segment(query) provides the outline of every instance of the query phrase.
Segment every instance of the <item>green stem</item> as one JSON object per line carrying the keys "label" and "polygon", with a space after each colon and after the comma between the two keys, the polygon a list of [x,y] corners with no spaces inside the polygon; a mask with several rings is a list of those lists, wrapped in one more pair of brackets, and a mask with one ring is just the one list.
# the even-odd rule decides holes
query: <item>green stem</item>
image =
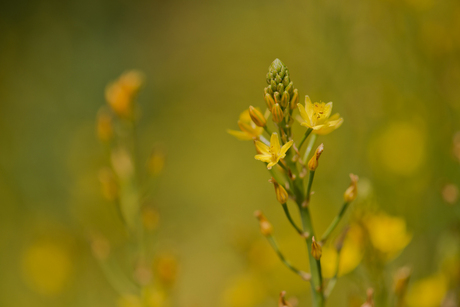
{"label": "green stem", "polygon": [[306,206],[308,206],[310,201],[311,193],[311,189],[315,173],[315,171],[310,171],[309,175],[309,179],[307,187],[306,198]]}
{"label": "green stem", "polygon": [[268,235],[267,238],[270,244],[282,262],[292,271],[300,276],[301,276],[304,280],[307,274],[304,272],[294,267],[284,256],[280,250],[276,241],[272,235]]}
{"label": "green stem", "polygon": [[313,134],[308,143],[307,148],[304,154],[303,161],[308,161],[308,159],[307,159],[313,148],[314,144],[315,143],[317,138],[317,134]]}
{"label": "green stem", "polygon": [[347,207],[348,209],[349,202],[345,202],[342,206],[342,207],[338,214],[334,219],[323,235],[321,239],[321,241],[322,243],[327,242],[326,241],[338,224],[346,211]]}
{"label": "green stem", "polygon": [[313,301],[313,307],[324,307],[325,301],[323,291],[323,282],[322,277],[320,260],[315,259],[312,254],[312,238],[314,235],[313,226],[311,220],[310,212],[308,207],[303,207],[300,203],[299,208],[304,232],[311,234],[305,239],[307,246],[308,252],[310,265],[311,275],[311,282]]}
{"label": "green stem", "polygon": [[312,129],[310,128],[308,128],[303,137],[298,147],[299,152],[300,151],[303,144],[312,131]]}
{"label": "green stem", "polygon": [[286,216],[291,224],[300,235],[303,235],[303,231],[299,228],[293,220],[291,216],[288,208],[286,203],[285,202],[282,206]]}
{"label": "green stem", "polygon": [[262,128],[268,133],[269,137],[270,135],[271,137],[272,133],[266,125]]}

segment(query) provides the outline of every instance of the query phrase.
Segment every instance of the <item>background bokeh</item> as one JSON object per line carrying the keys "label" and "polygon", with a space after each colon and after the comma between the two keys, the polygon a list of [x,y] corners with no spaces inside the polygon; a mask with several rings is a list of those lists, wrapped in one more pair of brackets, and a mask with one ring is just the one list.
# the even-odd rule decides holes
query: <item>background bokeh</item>
{"label": "background bokeh", "polygon": [[[383,211],[405,218],[413,240],[392,266],[411,264],[414,280],[436,272],[440,256],[436,247],[457,220],[460,149],[460,9],[459,1],[409,0],[298,1],[294,0],[172,1],[0,1],[0,306],[115,306],[117,295],[105,279],[91,253],[87,236],[96,229],[115,241],[122,237],[115,209],[101,197],[98,170],[108,162],[94,132],[97,111],[104,103],[104,87],[127,69],[137,68],[145,73],[146,83],[139,97],[141,112],[139,131],[140,155],[146,160],[153,145],[160,143],[167,149],[167,164],[156,188],[154,203],[161,216],[157,248],[177,255],[180,267],[174,294],[175,306],[275,306],[280,289],[299,297],[302,306],[308,305],[308,286],[280,264],[259,233],[253,210],[262,209],[271,220],[286,254],[306,270],[305,249],[287,223],[276,200],[263,164],[255,160],[252,142],[240,142],[225,132],[227,128],[236,129],[237,116],[250,105],[265,107],[262,96],[268,65],[278,57],[290,68],[291,76],[302,97],[307,94],[315,101],[332,101],[345,120],[341,128],[320,140],[326,147],[315,182],[315,197],[312,209],[317,228],[323,231],[340,206],[343,192],[348,185],[350,171],[360,176]],[[339,280],[329,306],[345,306],[353,278]]]}

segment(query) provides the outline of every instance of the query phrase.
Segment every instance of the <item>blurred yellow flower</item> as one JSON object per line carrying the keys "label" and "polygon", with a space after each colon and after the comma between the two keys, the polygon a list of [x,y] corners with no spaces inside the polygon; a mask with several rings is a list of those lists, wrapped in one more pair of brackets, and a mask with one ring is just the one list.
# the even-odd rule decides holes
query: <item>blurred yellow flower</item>
{"label": "blurred yellow flower", "polygon": [[258,139],[259,137],[263,132],[264,131],[262,127],[257,126],[252,120],[248,109],[241,113],[238,122],[238,126],[240,127],[241,131],[232,130],[228,129],[227,132],[241,140],[251,140]]}
{"label": "blurred yellow flower", "polygon": [[279,140],[278,135],[275,131],[271,137],[270,142],[270,146],[268,146],[262,142],[257,140],[255,143],[257,151],[259,154],[255,156],[255,159],[268,163],[267,168],[270,169],[279,162],[279,160],[284,158],[288,149],[292,146],[293,142],[292,140],[288,142],[281,147]]}
{"label": "blurred yellow flower", "polygon": [[[362,260],[364,252],[362,245],[363,235],[362,231],[358,225],[351,225],[345,238],[342,249],[340,253],[338,277],[342,276],[354,270]],[[329,245],[325,245],[323,248],[323,253],[321,262],[324,278],[332,278],[336,272],[337,262],[337,252],[335,248]]]}
{"label": "blurred yellow flower", "polygon": [[253,276],[249,275],[242,275],[235,278],[225,290],[223,294],[223,305],[227,307],[251,307],[255,306],[259,304],[264,300],[265,296],[265,290],[263,285],[261,281]]}
{"label": "blurred yellow flower", "polygon": [[306,96],[305,103],[305,107],[300,104],[297,104],[302,120],[300,125],[313,129],[312,132],[320,135],[324,135],[329,133],[338,128],[343,122],[343,118],[337,113],[330,117],[333,103],[332,102],[326,103],[322,102],[318,102],[312,103],[309,97],[310,96]]}
{"label": "blurred yellow flower", "polygon": [[409,290],[407,297],[407,302],[408,306],[413,307],[436,307],[440,306],[444,297],[448,290],[448,283],[446,279],[443,275],[434,275],[414,282],[412,286]]}
{"label": "blurred yellow flower", "polygon": [[105,97],[108,104],[117,115],[123,118],[128,118],[132,117],[134,108],[134,101],[139,90],[143,84],[144,80],[144,75],[138,71],[133,70],[126,72],[120,76],[118,80],[107,86],[105,93]]}
{"label": "blurred yellow flower", "polygon": [[31,288],[42,295],[51,296],[55,295],[61,292],[71,276],[73,269],[69,251],[63,246],[53,242],[43,241],[39,241],[28,247],[25,251],[22,258],[22,269],[26,280]]}
{"label": "blurred yellow flower", "polygon": [[394,257],[405,248],[410,241],[411,241],[412,235],[407,232],[405,220],[398,217],[393,217],[383,213],[376,214],[372,214],[365,217],[364,222],[368,231],[370,240],[372,244],[376,249],[385,254],[388,260]]}

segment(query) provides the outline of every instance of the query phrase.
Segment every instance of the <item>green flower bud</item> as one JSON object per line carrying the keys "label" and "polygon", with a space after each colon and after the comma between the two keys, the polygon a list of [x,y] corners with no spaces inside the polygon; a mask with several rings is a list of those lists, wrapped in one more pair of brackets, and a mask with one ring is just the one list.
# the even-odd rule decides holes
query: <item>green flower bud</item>
{"label": "green flower bud", "polygon": [[290,96],[288,92],[286,91],[284,91],[284,92],[281,99],[281,106],[284,108],[288,107],[290,100]]}
{"label": "green flower bud", "polygon": [[290,82],[290,78],[287,76],[286,77],[285,76],[283,80],[283,84],[286,88]]}
{"label": "green flower bud", "polygon": [[282,122],[284,118],[284,114],[282,109],[281,108],[281,107],[277,102],[273,107],[271,111],[272,111],[272,118],[274,122],[278,123]]}
{"label": "green flower bud", "polygon": [[268,108],[270,111],[273,107],[275,103],[275,102],[273,98],[270,94],[266,93],[264,98],[266,102]]}
{"label": "green flower bud", "polygon": [[280,95],[284,92],[284,85],[281,83],[279,83],[277,87],[277,91],[281,94]]}
{"label": "green flower bud", "polygon": [[279,103],[281,103],[281,99],[280,94],[279,92],[275,92],[273,96],[274,96],[274,99],[275,103],[281,104]]}
{"label": "green flower bud", "polygon": [[291,97],[293,94],[293,82],[291,81],[285,88],[285,91],[287,91]]}
{"label": "green flower bud", "polygon": [[293,91],[293,95],[291,99],[290,106],[291,109],[293,109],[297,108],[297,106],[299,99],[298,89],[294,89]]}

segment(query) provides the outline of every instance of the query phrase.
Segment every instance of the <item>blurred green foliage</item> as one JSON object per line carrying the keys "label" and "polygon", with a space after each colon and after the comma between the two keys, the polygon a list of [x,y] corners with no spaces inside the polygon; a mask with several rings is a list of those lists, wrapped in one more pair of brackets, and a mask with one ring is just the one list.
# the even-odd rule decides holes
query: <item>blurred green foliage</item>
{"label": "blurred green foliage", "polygon": [[[453,137],[460,127],[460,5],[458,1],[411,0],[241,1],[1,1],[0,6],[0,248],[0,306],[113,306],[116,298],[89,251],[88,236],[91,231],[103,231],[114,243],[123,239],[115,209],[101,197],[97,171],[107,162],[94,132],[97,109],[104,104],[104,87],[127,69],[136,68],[146,73],[146,85],[139,99],[142,115],[139,128],[140,156],[146,160],[154,143],[161,142],[167,149],[167,164],[156,192],[155,205],[161,215],[158,247],[175,251],[181,262],[175,299],[178,306],[275,306],[278,292],[285,289],[305,305],[308,286],[283,267],[260,236],[252,212],[260,208],[268,215],[289,257],[306,269],[305,257],[277,202],[262,163],[255,160],[252,144],[238,141],[224,131],[236,127],[237,116],[250,105],[265,107],[262,94],[268,65],[277,57],[286,63],[301,97],[308,94],[314,101],[330,101],[345,120],[341,128],[324,140],[325,150],[314,188],[318,195],[312,208],[317,227],[323,231],[340,206],[342,193],[348,184],[348,173],[354,172],[367,181],[378,206],[390,214],[404,217],[413,236],[411,243],[392,266],[408,264],[413,268],[413,280],[436,273],[442,253],[437,248],[458,221],[460,137]],[[366,298],[350,279],[340,280],[329,305],[346,307],[347,292]]]}

